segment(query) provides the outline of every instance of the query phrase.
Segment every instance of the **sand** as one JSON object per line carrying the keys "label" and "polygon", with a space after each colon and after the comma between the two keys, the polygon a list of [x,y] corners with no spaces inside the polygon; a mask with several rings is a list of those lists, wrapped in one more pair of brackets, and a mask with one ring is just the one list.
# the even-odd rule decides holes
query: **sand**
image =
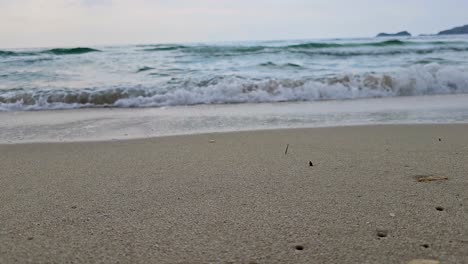
{"label": "sand", "polygon": [[[439,261],[443,263],[468,263],[468,125],[392,125],[386,126],[299,129],[178,136],[124,141],[0,145],[0,263],[230,263],[406,263],[419,259]],[[289,143],[287,156],[284,150]]]}

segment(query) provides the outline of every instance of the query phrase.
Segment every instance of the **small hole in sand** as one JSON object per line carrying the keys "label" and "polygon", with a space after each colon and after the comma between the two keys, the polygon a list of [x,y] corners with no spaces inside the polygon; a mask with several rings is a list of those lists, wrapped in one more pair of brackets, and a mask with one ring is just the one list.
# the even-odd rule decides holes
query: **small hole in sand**
{"label": "small hole in sand", "polygon": [[436,210],[440,211],[444,211],[444,208],[440,206],[439,206],[435,208],[437,209]]}
{"label": "small hole in sand", "polygon": [[301,245],[297,245],[296,247],[295,245],[295,249],[301,251],[305,248]]}
{"label": "small hole in sand", "polygon": [[427,244],[422,244],[421,246],[425,248],[429,248],[429,245]]}

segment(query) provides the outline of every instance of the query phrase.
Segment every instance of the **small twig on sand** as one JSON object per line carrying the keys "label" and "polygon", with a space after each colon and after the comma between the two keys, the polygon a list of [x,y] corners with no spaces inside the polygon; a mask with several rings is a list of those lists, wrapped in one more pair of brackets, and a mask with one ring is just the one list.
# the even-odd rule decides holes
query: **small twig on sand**
{"label": "small twig on sand", "polygon": [[288,143],[285,151],[285,154],[286,156],[288,151],[289,145]]}
{"label": "small twig on sand", "polygon": [[418,175],[416,176],[415,177],[417,182],[431,182],[435,181],[448,180],[448,177],[446,176],[427,175]]}

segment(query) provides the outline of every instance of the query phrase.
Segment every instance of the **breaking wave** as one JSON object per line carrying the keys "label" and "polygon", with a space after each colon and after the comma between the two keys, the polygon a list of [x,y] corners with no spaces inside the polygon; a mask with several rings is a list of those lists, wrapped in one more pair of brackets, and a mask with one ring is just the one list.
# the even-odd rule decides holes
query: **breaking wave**
{"label": "breaking wave", "polygon": [[178,86],[169,85],[162,86],[107,87],[80,89],[20,89],[0,90],[0,110],[6,111],[17,110],[33,110],[108,107],[152,107],[205,104],[261,103],[272,102],[336,100],[364,98],[425,95],[468,93],[468,69],[451,66],[443,67],[437,64],[413,66],[395,73],[379,74],[374,73],[358,74],[344,74],[331,77],[315,79],[251,79],[240,76],[217,76],[207,79],[188,79]]}

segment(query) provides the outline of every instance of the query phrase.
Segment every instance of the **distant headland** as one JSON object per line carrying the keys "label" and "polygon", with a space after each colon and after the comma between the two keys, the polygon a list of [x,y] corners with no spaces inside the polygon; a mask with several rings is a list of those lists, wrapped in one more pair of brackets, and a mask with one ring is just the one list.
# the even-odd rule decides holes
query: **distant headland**
{"label": "distant headland", "polygon": [[[425,36],[444,35],[455,35],[468,34],[468,25],[463,25],[465,26],[456,27],[451,29],[440,31],[439,33],[435,34],[422,34],[419,36]],[[400,31],[402,32],[394,33],[380,33],[375,37],[411,37],[412,35],[407,31]]]}
{"label": "distant headland", "polygon": [[464,34],[468,34],[468,25],[464,25],[464,26],[457,27],[447,30],[442,31],[437,34],[438,35],[447,35]]}

